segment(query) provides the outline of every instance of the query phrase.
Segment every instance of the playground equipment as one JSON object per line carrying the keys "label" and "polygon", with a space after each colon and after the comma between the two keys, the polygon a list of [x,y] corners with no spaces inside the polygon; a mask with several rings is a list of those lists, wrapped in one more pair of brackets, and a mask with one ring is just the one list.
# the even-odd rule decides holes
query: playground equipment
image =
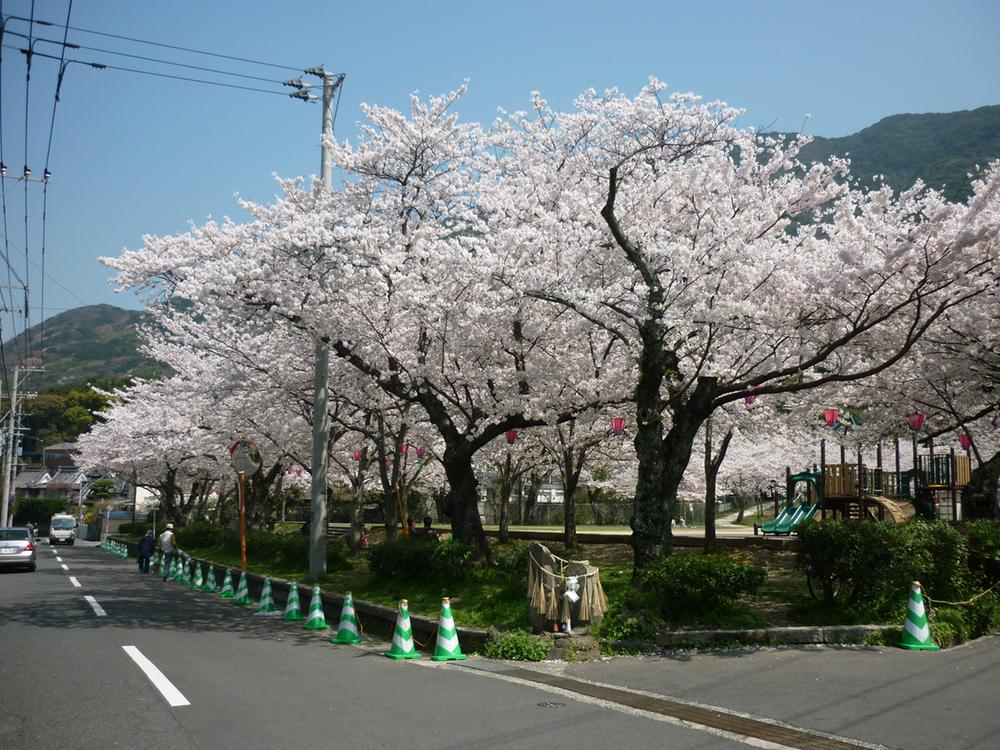
{"label": "playground equipment", "polygon": [[969,455],[957,454],[953,447],[946,453],[935,453],[933,441],[927,439],[928,453],[918,455],[916,439],[913,444],[914,469],[900,470],[900,440],[895,438],[895,471],[888,471],[883,466],[882,444],[877,445],[876,466],[867,465],[859,447],[855,463],[847,463],[845,447],[840,446],[840,463],[828,464],[826,460],[826,439],[820,444],[821,464],[796,474],[786,467],[786,490],[784,507],[775,507],[775,518],[759,527],[764,534],[790,534],[803,522],[818,515],[823,519],[827,517],[902,522],[913,516],[959,520],[961,516],[960,489],[970,481],[971,461]]}

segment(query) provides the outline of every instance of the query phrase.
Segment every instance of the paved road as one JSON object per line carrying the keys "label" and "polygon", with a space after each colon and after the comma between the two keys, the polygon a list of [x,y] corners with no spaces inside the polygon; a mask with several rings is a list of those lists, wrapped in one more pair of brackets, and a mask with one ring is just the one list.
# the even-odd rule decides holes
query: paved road
{"label": "paved road", "polygon": [[[666,717],[515,680],[486,659],[468,663],[395,662],[379,656],[384,646],[338,647],[296,625],[254,616],[249,610],[136,572],[134,562],[111,558],[88,545],[50,550],[42,544],[38,573],[0,573],[0,747],[50,748],[279,749],[297,747],[404,748],[696,748],[775,747],[746,736],[688,726]],[[544,669],[778,719],[796,726],[903,748],[951,748],[996,747],[996,715],[982,709],[999,693],[997,642],[984,641],[967,648],[934,654],[846,651],[782,651],[550,666]],[[176,691],[173,707],[124,649],[128,645],[153,664]],[[821,739],[798,747],[825,747]],[[103,616],[84,597],[91,596]]]}

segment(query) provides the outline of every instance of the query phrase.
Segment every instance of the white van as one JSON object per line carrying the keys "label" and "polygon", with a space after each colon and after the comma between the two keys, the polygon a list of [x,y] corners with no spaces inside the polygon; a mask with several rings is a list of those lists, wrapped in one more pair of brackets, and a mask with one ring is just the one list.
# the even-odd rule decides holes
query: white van
{"label": "white van", "polygon": [[65,514],[56,514],[51,517],[50,524],[49,541],[50,545],[61,543],[73,545],[75,540],[78,523],[71,515]]}

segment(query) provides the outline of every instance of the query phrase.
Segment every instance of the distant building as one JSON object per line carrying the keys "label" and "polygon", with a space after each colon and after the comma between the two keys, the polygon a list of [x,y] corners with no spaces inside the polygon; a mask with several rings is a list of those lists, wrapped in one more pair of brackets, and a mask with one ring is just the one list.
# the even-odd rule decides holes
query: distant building
{"label": "distant building", "polygon": [[42,463],[43,467],[51,471],[55,471],[65,467],[74,467],[77,465],[75,459],[78,454],[75,443],[71,442],[64,442],[44,447],[42,451]]}

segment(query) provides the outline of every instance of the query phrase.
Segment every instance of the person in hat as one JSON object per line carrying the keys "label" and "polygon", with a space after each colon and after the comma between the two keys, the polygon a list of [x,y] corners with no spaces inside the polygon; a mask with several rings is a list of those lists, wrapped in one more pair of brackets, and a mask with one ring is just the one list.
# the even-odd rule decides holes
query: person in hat
{"label": "person in hat", "polygon": [[167,576],[174,558],[180,554],[178,549],[174,532],[174,524],[168,523],[165,530],[159,537],[159,546],[163,554],[163,559],[161,567],[163,581],[167,581]]}
{"label": "person in hat", "polygon": [[140,540],[138,544],[138,550],[137,561],[140,572],[148,574],[150,566],[150,560],[156,548],[156,541],[153,536],[153,532],[150,528]]}

